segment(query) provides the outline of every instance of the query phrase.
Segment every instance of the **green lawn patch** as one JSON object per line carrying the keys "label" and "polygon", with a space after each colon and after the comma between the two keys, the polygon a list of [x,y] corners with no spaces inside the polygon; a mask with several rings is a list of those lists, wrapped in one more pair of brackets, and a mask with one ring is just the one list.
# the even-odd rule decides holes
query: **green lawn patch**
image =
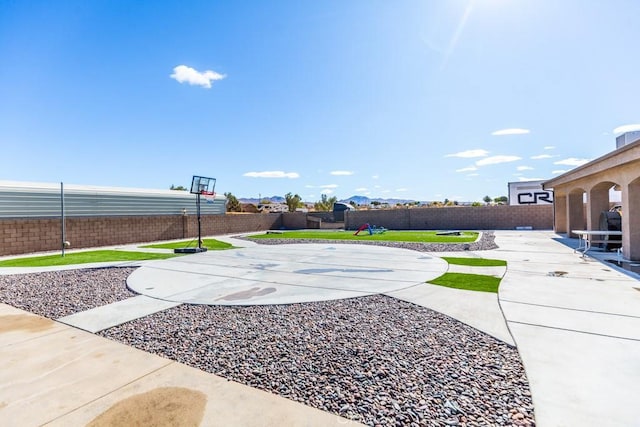
{"label": "green lawn patch", "polygon": [[281,233],[265,234],[259,234],[248,237],[255,239],[320,239],[358,241],[358,240],[377,241],[391,241],[408,242],[431,243],[465,243],[474,242],[478,237],[478,232],[463,232],[459,235],[437,235],[435,231],[394,231],[390,230],[383,233],[370,235],[367,231],[361,231],[358,235],[354,235],[355,231],[315,230],[305,230],[301,231],[285,231]]}
{"label": "green lawn patch", "polygon": [[457,273],[446,273],[426,283],[428,283],[452,288],[468,290],[484,292],[490,292],[497,293],[501,279],[493,276],[471,274]]}
{"label": "green lawn patch", "polygon": [[506,261],[493,259],[475,258],[453,257],[441,257],[445,260],[450,264],[462,265],[469,266],[483,266],[487,267],[494,266],[505,266],[507,265]]}
{"label": "green lawn patch", "polygon": [[88,263],[101,262],[126,261],[151,260],[172,258],[178,255],[171,253],[165,253],[132,252],[111,250],[98,250],[94,251],[68,253],[63,257],[60,255],[53,255],[30,257],[12,259],[0,261],[0,267],[29,267],[56,266]]}
{"label": "green lawn patch", "polygon": [[[188,247],[197,247],[197,239],[187,241],[173,242],[160,244],[156,244],[141,246],[143,248],[177,249]],[[203,239],[202,247],[205,247],[209,250],[220,250],[231,249],[235,247],[228,243],[219,241],[214,239]]]}

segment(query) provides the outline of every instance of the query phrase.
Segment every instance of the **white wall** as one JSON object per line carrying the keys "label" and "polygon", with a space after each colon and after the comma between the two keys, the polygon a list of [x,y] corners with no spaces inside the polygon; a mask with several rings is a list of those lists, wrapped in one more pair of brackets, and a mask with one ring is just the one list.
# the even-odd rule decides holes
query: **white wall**
{"label": "white wall", "polygon": [[539,181],[525,181],[508,183],[508,191],[509,205],[538,205],[553,204],[553,191],[548,191],[543,189],[542,184],[546,181],[541,180]]}

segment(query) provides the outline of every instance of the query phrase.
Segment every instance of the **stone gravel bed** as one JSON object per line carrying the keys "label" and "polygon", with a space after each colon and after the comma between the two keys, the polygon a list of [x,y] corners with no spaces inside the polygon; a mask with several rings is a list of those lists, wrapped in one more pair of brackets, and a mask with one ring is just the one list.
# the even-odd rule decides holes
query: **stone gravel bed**
{"label": "stone gravel bed", "polygon": [[527,379],[516,349],[458,321],[429,309],[388,297],[379,295],[343,300],[285,305],[239,307],[183,305],[103,331],[101,335],[220,376],[370,425],[442,426],[535,425],[532,402]]}
{"label": "stone gravel bed", "polygon": [[442,252],[465,251],[478,251],[496,249],[495,238],[493,231],[485,231],[481,233],[480,238],[474,242],[464,243],[426,243],[408,242],[386,241],[348,240],[314,239],[279,238],[275,237],[267,239],[252,239],[246,236],[234,236],[234,238],[251,241],[259,244],[268,245],[311,243],[353,244],[363,244],[381,246],[402,248],[424,252]]}
{"label": "stone gravel bed", "polygon": [[67,270],[11,275],[0,275],[0,302],[49,318],[55,319],[126,299],[138,295],[126,288],[126,278],[136,269],[129,267],[108,267],[103,268]]}
{"label": "stone gravel bed", "polygon": [[[100,335],[281,396],[370,425],[399,426],[438,426],[535,425],[531,396],[527,379],[516,349],[488,335],[435,311],[389,297],[378,295],[352,299],[298,304],[244,307],[183,305],[103,331]],[[0,301],[36,314],[55,319],[138,295],[126,289],[126,279],[136,268],[111,267],[0,276]],[[483,233],[483,237],[470,250],[489,249],[493,242],[493,233]],[[414,250],[452,250],[450,245],[424,245]]]}

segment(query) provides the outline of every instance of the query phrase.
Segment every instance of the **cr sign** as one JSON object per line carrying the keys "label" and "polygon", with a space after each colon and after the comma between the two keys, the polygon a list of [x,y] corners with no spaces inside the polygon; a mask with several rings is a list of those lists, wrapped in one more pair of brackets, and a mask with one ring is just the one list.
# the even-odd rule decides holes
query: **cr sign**
{"label": "cr sign", "polygon": [[531,204],[537,204],[540,202],[554,203],[551,199],[551,193],[544,191],[540,191],[538,192],[524,192],[517,195],[518,204],[522,204],[526,205]]}

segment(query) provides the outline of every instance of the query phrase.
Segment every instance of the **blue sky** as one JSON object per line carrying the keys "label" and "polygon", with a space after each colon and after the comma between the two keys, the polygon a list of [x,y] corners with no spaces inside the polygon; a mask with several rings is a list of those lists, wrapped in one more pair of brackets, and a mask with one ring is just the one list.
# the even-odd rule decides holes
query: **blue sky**
{"label": "blue sky", "polygon": [[171,184],[189,186],[192,174],[216,177],[218,192],[231,192],[241,198],[299,193],[305,201],[317,201],[323,193],[343,199],[353,195],[424,200],[480,201],[486,194],[495,197],[507,194],[507,183],[527,179],[548,179],[615,149],[615,136],[624,129],[640,129],[640,57],[638,53],[640,2],[581,0],[287,1],[18,1],[0,0],[0,180],[6,180],[167,189]]}

